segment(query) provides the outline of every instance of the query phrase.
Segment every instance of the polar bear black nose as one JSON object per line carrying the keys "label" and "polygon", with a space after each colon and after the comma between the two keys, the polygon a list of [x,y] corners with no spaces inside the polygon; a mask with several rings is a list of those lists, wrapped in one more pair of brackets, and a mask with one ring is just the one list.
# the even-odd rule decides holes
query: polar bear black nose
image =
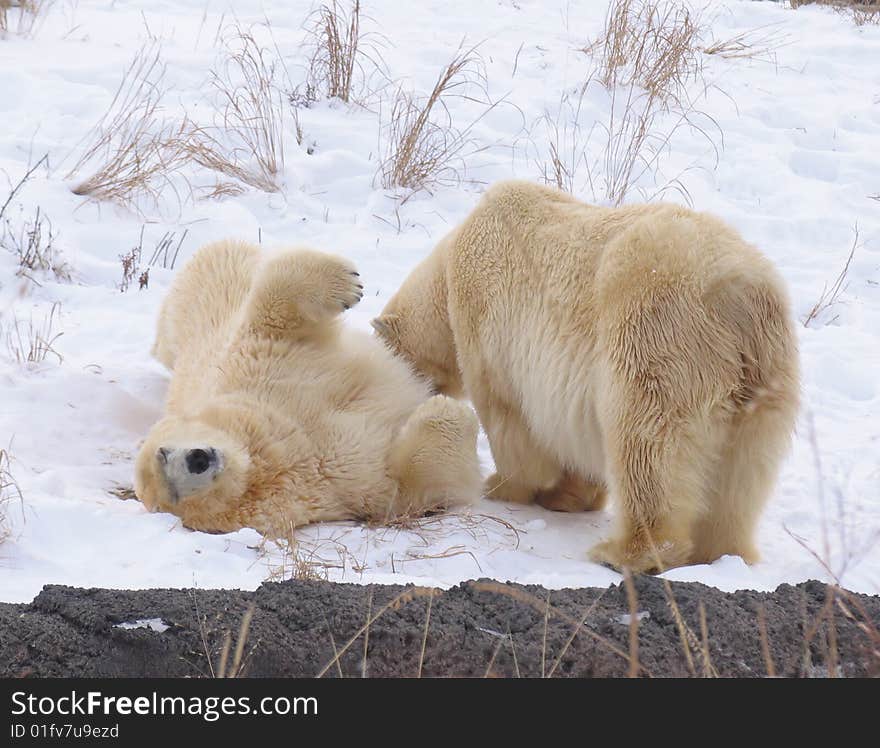
{"label": "polar bear black nose", "polygon": [[209,467],[211,463],[212,457],[211,453],[202,449],[193,449],[186,453],[186,463],[188,471],[193,474],[200,474],[205,472]]}

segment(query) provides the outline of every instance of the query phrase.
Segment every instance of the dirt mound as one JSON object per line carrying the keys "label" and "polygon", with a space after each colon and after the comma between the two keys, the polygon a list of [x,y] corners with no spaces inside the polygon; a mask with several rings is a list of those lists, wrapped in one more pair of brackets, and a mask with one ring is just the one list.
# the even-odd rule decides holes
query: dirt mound
{"label": "dirt mound", "polygon": [[[630,605],[625,586],[556,590],[479,580],[444,591],[408,586],[364,586],[311,581],[266,583],[252,593],[235,590],[157,590],[127,591],[47,586],[29,605],[0,604],[0,676],[172,676],[189,677],[210,676],[219,666],[226,639],[231,653],[243,633],[246,637],[240,669],[245,676],[362,676],[384,677],[405,676],[624,676],[630,671]],[[766,676],[770,668],[779,676],[825,676],[832,666],[838,675],[863,676],[880,674],[880,598],[850,593],[815,582],[781,586],[772,594],[749,591],[727,593],[695,583],[668,583],[649,576],[634,579],[638,625],[638,666],[640,674],[654,676]],[[241,624],[252,605],[254,610],[246,632]]]}

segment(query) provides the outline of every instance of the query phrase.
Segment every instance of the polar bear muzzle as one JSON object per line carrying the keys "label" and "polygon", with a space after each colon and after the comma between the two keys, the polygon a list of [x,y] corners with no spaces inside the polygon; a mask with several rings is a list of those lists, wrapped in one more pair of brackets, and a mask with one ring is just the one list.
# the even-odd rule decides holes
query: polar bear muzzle
{"label": "polar bear muzzle", "polygon": [[189,451],[186,455],[186,462],[187,468],[190,474],[202,474],[209,468],[212,462],[216,460],[216,454],[214,448],[209,451],[199,449],[195,449]]}
{"label": "polar bear muzzle", "polygon": [[155,452],[158,464],[167,484],[171,501],[176,502],[210,486],[222,472],[225,466],[223,452],[212,447],[183,448],[161,447]]}

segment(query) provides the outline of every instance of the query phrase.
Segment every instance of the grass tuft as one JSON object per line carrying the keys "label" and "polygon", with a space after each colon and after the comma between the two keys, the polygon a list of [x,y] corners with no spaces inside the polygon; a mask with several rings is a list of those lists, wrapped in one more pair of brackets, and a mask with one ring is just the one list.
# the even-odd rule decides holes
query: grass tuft
{"label": "grass tuft", "polygon": [[[847,288],[847,282],[848,272],[856,250],[859,245],[859,233],[858,224],[854,228],[854,236],[852,246],[843,268],[830,286],[825,285],[820,296],[803,320],[804,327],[808,327],[822,316],[827,317],[827,312],[839,302],[842,294]],[[825,323],[830,324],[837,320],[836,315]]]}
{"label": "grass tuft", "polygon": [[813,4],[832,7],[836,12],[848,16],[857,26],[870,25],[880,25],[880,3],[875,0],[791,0],[791,8],[796,9],[805,5]]}
{"label": "grass tuft", "polygon": [[23,500],[20,489],[11,471],[11,457],[9,451],[5,449],[0,449],[0,544],[6,541],[11,537],[12,531],[8,516],[9,505],[16,500],[21,504]]}
{"label": "grass tuft", "polygon": [[60,314],[60,303],[54,302],[42,321],[35,323],[32,317],[25,325],[18,317],[14,317],[11,327],[6,331],[7,347],[13,359],[21,365],[32,366],[42,364],[50,356],[56,358],[59,365],[64,359],[54,346],[63,333],[55,330]]}
{"label": "grass tuft", "polygon": [[[218,72],[213,70],[211,83],[217,98],[214,127],[202,127],[190,124],[183,149],[189,158],[204,167],[262,191],[271,193],[280,191],[284,165],[284,144],[285,112],[278,83],[278,72],[276,62],[251,34],[236,26],[226,43],[225,56]],[[213,198],[236,193],[237,188],[230,183],[218,183],[207,196]]]}
{"label": "grass tuft", "polygon": [[452,60],[443,68],[429,94],[421,97],[399,86],[394,94],[386,125],[386,150],[377,173],[378,180],[384,188],[401,187],[413,192],[439,185],[458,184],[465,167],[465,158],[479,150],[470,134],[473,127],[495,105],[487,102],[485,111],[464,128],[457,126],[448,107],[449,100],[453,97],[465,98],[460,91],[468,86],[478,86],[485,94],[485,76],[481,59],[475,47],[467,49],[459,48]]}
{"label": "grass tuft", "polygon": [[725,59],[739,59],[758,60],[766,62],[775,62],[775,51],[781,47],[788,44],[788,37],[777,29],[780,24],[770,24],[743,32],[725,39],[715,39],[710,43],[703,47],[704,54]]}
{"label": "grass tuft", "polygon": [[108,201],[141,213],[145,200],[158,208],[160,197],[175,196],[179,206],[184,200],[179,186],[181,170],[187,161],[186,145],[190,132],[188,123],[171,120],[162,115],[161,103],[164,93],[165,66],[162,62],[158,45],[154,43],[144,46],[135,56],[125,71],[110,106],[87,138],[90,144],[67,175],[70,180],[86,170],[90,175],[76,182],[72,189],[73,193],[98,201]]}
{"label": "grass tuft", "polygon": [[604,29],[600,38],[585,48],[597,62],[599,79],[607,89],[638,86],[652,97],[665,102],[686,97],[688,84],[699,77],[701,72],[700,41],[700,15],[687,4],[673,0],[613,0],[606,15]]}
{"label": "grass tuft", "polygon": [[308,30],[314,49],[310,62],[308,79],[305,92],[307,97],[315,98],[320,90],[330,98],[336,98],[347,103],[351,101],[354,94],[355,77],[361,56],[360,1],[355,0],[347,11],[336,0],[332,0],[329,4],[322,5],[312,16]]}
{"label": "grass tuft", "polygon": [[[581,50],[591,58],[593,68],[581,86],[563,94],[556,114],[547,111],[536,123],[545,135],[536,142],[530,135],[529,141],[538,151],[533,159],[544,182],[572,193],[589,190],[593,200],[616,206],[622,204],[635,188],[649,201],[675,191],[687,204],[693,202],[681,178],[697,161],[670,178],[660,168],[671,152],[674,139],[681,129],[703,135],[717,162],[719,152],[714,139],[722,132],[715,121],[695,106],[698,95],[704,95],[706,88],[702,83],[701,15],[685,3],[668,0],[614,0],[609,7],[601,35]],[[595,96],[597,86],[606,98],[606,114],[591,117],[584,104]]]}
{"label": "grass tuft", "polygon": [[46,13],[54,4],[54,0],[0,0],[0,39],[5,34],[10,33],[25,37],[33,35],[44,18]]}

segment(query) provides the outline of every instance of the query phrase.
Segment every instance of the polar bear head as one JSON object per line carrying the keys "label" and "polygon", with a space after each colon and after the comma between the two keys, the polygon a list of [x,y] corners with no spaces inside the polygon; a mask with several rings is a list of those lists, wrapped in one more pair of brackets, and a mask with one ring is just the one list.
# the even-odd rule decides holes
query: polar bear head
{"label": "polar bear head", "polygon": [[135,472],[135,493],[149,510],[168,512],[180,516],[188,527],[222,532],[239,528],[234,518],[238,514],[240,501],[247,488],[251,459],[245,447],[228,432],[205,423],[201,420],[171,416],[157,423],[150,432],[138,456]]}
{"label": "polar bear head", "polygon": [[428,379],[437,393],[457,397],[463,397],[463,384],[447,307],[447,294],[445,265],[446,247],[451,235],[444,238],[433,252],[414,269],[384,308],[382,314],[370,322],[376,333],[394,353],[408,360],[419,374]]}

